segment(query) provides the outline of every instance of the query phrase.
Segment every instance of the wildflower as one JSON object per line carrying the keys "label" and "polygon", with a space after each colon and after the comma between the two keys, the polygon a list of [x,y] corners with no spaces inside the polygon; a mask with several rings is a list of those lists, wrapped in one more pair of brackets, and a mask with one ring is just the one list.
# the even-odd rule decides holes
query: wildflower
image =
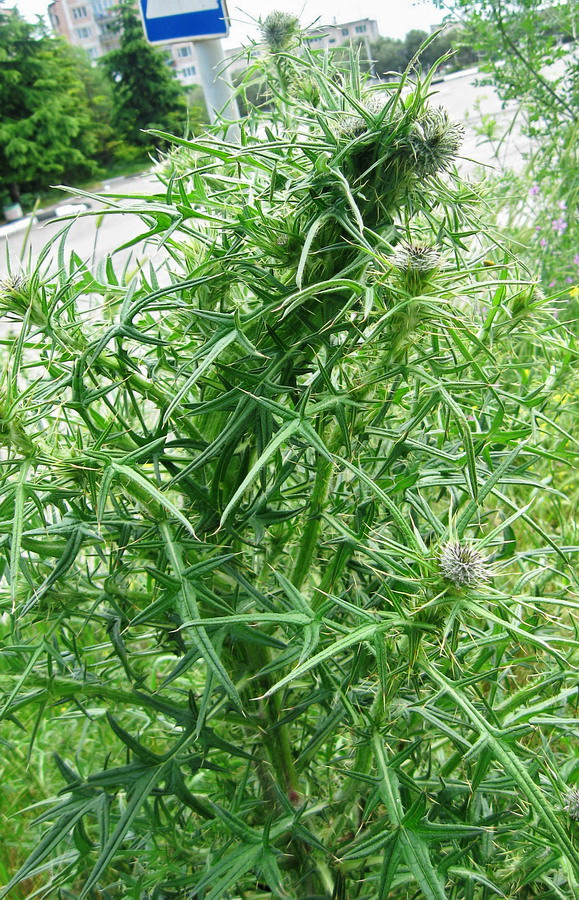
{"label": "wildflower", "polygon": [[485,559],[475,546],[458,542],[446,544],[441,553],[439,559],[440,569],[444,578],[457,586],[474,586],[488,580],[490,573]]}
{"label": "wildflower", "polygon": [[567,204],[565,200],[559,200],[557,204],[559,208],[559,209],[563,210],[563,211],[567,209]]}
{"label": "wildflower", "polygon": [[534,196],[536,196],[540,191],[539,185],[536,183],[534,183],[529,190],[529,195]]}
{"label": "wildflower", "polygon": [[563,217],[559,217],[553,220],[552,223],[553,230],[560,235],[564,234],[567,228],[567,221]]}
{"label": "wildflower", "polygon": [[298,18],[288,13],[278,11],[274,11],[268,15],[261,25],[262,36],[264,41],[272,52],[276,52],[284,49],[299,30],[299,22]]}
{"label": "wildflower", "polygon": [[391,258],[391,261],[394,266],[404,272],[411,272],[426,275],[438,268],[441,262],[441,257],[439,253],[436,249],[425,244],[414,244],[406,243],[399,246]]}
{"label": "wildflower", "polygon": [[546,238],[543,237],[539,242],[541,247],[546,247],[548,242],[547,242]]}
{"label": "wildflower", "polygon": [[579,254],[576,254],[574,257],[573,261],[578,267],[579,265]]}
{"label": "wildflower", "polygon": [[414,124],[409,139],[410,147],[415,159],[415,173],[421,177],[434,175],[438,172],[449,170],[461,146],[465,132],[461,125],[450,122],[447,111],[443,107],[428,108]]}
{"label": "wildflower", "polygon": [[568,813],[570,819],[574,821],[579,821],[579,789],[575,787],[569,790],[564,808]]}

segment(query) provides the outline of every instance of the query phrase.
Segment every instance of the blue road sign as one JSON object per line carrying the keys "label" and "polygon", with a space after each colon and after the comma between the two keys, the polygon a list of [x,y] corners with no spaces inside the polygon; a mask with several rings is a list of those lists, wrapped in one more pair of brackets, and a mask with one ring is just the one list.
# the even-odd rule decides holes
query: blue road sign
{"label": "blue road sign", "polygon": [[163,43],[173,41],[199,40],[213,38],[221,38],[228,35],[229,30],[225,0],[138,0],[147,38],[150,43]]}

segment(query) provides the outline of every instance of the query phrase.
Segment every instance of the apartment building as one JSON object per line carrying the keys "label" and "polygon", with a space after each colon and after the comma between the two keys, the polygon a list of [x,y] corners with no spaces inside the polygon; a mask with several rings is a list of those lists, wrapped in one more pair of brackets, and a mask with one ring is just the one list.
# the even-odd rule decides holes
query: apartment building
{"label": "apartment building", "polygon": [[[114,19],[113,10],[117,0],[54,0],[48,6],[48,15],[53,31],[71,44],[84,50],[89,58],[94,61],[119,45],[119,36],[113,29]],[[180,82],[185,86],[202,83],[199,75],[193,42],[167,43],[158,47],[167,55],[168,63],[174,70]]]}
{"label": "apartment building", "polygon": [[308,30],[305,40],[315,49],[332,49],[352,41],[371,42],[376,40],[379,36],[377,20],[366,18],[344,23],[335,23],[325,26],[317,26]]}
{"label": "apartment building", "polygon": [[[380,36],[376,19],[364,18],[338,24],[336,20],[331,24],[324,26],[316,26],[307,30],[305,40],[311,45],[312,49],[334,49],[352,41],[366,43],[368,58],[370,58],[369,44]],[[264,45],[258,44],[253,46],[244,48],[240,47],[226,51],[227,56],[232,60],[227,68],[229,72],[239,71],[247,67],[253,59],[259,58],[267,52]]]}

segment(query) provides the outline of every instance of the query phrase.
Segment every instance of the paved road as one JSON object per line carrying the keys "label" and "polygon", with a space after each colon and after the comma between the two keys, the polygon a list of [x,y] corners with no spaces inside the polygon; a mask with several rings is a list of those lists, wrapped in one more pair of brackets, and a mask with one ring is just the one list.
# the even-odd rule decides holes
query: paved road
{"label": "paved road", "polygon": [[[144,232],[147,228],[137,216],[129,213],[102,217],[89,216],[77,218],[70,231],[66,243],[66,259],[73,250],[84,260],[91,264],[105,257],[124,243]],[[7,250],[13,264],[18,265],[18,261],[22,256],[24,268],[36,260],[44,246],[52,241],[53,246],[46,264],[55,263],[59,242],[57,237],[65,222],[51,220],[44,222],[39,222],[31,228],[29,234],[24,230],[4,236],[0,226],[0,277],[7,272]],[[150,174],[128,178],[114,179],[104,185],[102,193],[124,193],[151,194],[160,189],[158,178]],[[153,254],[154,247],[148,248],[142,243],[135,247],[121,251],[113,257],[116,270],[120,272],[129,258],[136,265],[144,259],[161,259]],[[100,205],[93,201],[89,201],[93,210],[98,210]]]}
{"label": "paved road", "polygon": [[[483,139],[478,132],[488,117],[496,119],[499,133],[506,132],[516,113],[516,105],[511,104],[504,109],[493,88],[474,86],[476,75],[472,70],[449,78],[433,87],[435,94],[432,101],[447,107],[453,120],[465,122],[466,132],[461,167],[465,174],[473,173],[479,162],[496,168],[502,165],[518,168],[522,161],[522,155],[528,147],[528,141],[521,137],[516,127],[500,149],[498,160],[491,144]],[[145,228],[137,216],[128,214],[105,217],[99,228],[95,217],[80,218],[74,223],[67,240],[67,252],[75,250],[81,258],[93,264],[115,250],[121,244],[143,232]],[[63,224],[51,221],[35,225],[31,230],[24,256],[24,263],[33,262],[45,244],[54,239]],[[155,176],[149,175],[113,180],[108,187],[110,193],[154,193],[160,186]],[[7,272],[6,243],[12,260],[17,261],[22,253],[25,231],[3,237],[0,226],[0,277]],[[154,248],[140,244],[128,250],[123,250],[114,256],[116,270],[120,272],[130,256],[135,265],[144,259],[161,260],[160,254],[154,254]],[[56,258],[57,247],[56,241],[49,258],[53,266]]]}
{"label": "paved road", "polygon": [[[522,166],[524,154],[531,148],[529,139],[521,135],[517,113],[518,105],[513,102],[503,105],[492,87],[476,86],[477,73],[474,69],[467,72],[449,76],[442,82],[433,86],[435,93],[433,101],[446,107],[453,121],[462,122],[465,127],[465,139],[462,149],[461,171],[466,175],[471,175],[482,164],[493,169],[508,168],[518,169]],[[490,125],[493,120],[496,139],[491,142],[480,132]]]}

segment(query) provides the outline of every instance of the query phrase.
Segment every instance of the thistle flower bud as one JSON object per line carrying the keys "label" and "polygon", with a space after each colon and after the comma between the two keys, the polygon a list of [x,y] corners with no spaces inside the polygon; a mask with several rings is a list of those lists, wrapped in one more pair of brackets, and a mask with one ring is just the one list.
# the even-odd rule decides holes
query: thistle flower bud
{"label": "thistle flower bud", "polygon": [[390,260],[393,266],[406,273],[416,273],[424,276],[430,273],[439,267],[441,262],[441,257],[438,251],[434,248],[426,244],[416,244],[404,243],[397,248]]}
{"label": "thistle flower bud", "polygon": [[0,397],[0,446],[10,448],[18,454],[30,457],[34,455],[35,450],[35,446],[28,436],[24,425],[17,413],[12,410],[10,413],[6,410],[3,397]]}
{"label": "thistle flower bud", "polygon": [[564,808],[568,813],[570,819],[574,821],[579,821],[579,789],[575,787],[569,790]]}
{"label": "thistle flower bud", "polygon": [[27,297],[28,282],[22,274],[16,273],[11,273],[0,281],[0,307],[5,313],[16,312],[21,315],[25,313],[29,304]]}
{"label": "thistle flower bud", "polygon": [[514,316],[528,314],[541,307],[545,303],[546,297],[544,292],[538,283],[533,283],[520,291],[513,299],[511,305],[511,310]]}
{"label": "thistle flower bud", "polygon": [[320,90],[318,82],[313,78],[307,77],[295,80],[289,85],[289,90],[292,96],[304,100],[312,106],[317,107],[320,101]]}
{"label": "thistle flower bud", "polygon": [[22,319],[30,310],[30,318],[33,324],[41,328],[46,327],[47,319],[40,304],[35,296],[28,279],[20,273],[12,273],[0,281],[0,314],[10,316],[16,319]]}
{"label": "thistle flower bud", "polygon": [[298,18],[290,14],[279,11],[274,11],[267,16],[261,25],[261,30],[263,39],[270,51],[277,52],[287,47],[291,40],[299,31],[299,22]]}
{"label": "thistle flower bud", "polygon": [[428,108],[414,123],[408,140],[415,159],[415,173],[422,177],[434,175],[438,172],[449,170],[461,146],[465,132],[461,125],[450,122],[447,111],[443,107]]}
{"label": "thistle flower bud", "polygon": [[490,573],[486,561],[477,548],[472,545],[453,542],[445,545],[441,552],[439,559],[440,571],[445,579],[455,585],[461,587],[467,586],[472,587],[488,580]]}
{"label": "thistle flower bud", "polygon": [[[338,138],[349,140],[358,135],[368,130],[368,123],[361,113],[356,111],[352,113],[344,113],[342,118],[334,125],[334,132]],[[371,117],[378,117],[383,110],[389,98],[387,94],[374,92],[362,101],[361,105],[368,113]]]}

